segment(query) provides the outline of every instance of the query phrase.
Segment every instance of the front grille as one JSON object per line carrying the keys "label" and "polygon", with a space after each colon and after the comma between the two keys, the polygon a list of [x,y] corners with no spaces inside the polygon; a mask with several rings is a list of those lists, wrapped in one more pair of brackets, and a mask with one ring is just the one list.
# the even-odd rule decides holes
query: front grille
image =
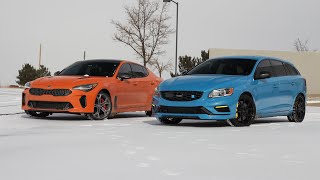
{"label": "front grille", "polygon": [[51,90],[47,89],[36,88],[32,88],[29,90],[30,94],[38,96],[46,95],[59,96],[67,96],[71,94],[72,92],[71,90],[67,89],[49,89]]}
{"label": "front grille", "polygon": [[67,110],[73,108],[72,104],[68,102],[52,102],[36,101],[30,101],[29,100],[28,105],[31,108],[46,109],[63,110]]}
{"label": "front grille", "polygon": [[200,106],[198,107],[180,107],[164,106],[160,106],[157,110],[158,113],[165,113],[182,114],[204,114],[213,115],[210,111],[205,108]]}
{"label": "front grille", "polygon": [[161,97],[167,100],[172,101],[191,101],[196,100],[201,98],[203,94],[203,92],[197,91],[161,91]]}

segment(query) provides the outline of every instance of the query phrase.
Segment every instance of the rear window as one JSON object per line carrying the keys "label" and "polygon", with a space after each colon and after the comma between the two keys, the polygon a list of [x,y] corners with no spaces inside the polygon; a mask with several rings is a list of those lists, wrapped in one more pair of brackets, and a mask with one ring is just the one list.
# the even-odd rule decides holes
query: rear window
{"label": "rear window", "polygon": [[285,67],[287,68],[288,74],[289,75],[300,75],[300,74],[296,68],[291,65],[287,63],[285,63]]}

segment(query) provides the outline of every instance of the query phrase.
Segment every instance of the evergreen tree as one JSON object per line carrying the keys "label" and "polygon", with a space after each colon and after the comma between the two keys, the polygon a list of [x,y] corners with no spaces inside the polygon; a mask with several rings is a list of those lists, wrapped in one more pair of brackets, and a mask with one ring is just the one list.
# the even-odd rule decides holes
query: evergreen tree
{"label": "evergreen tree", "polygon": [[38,78],[47,76],[51,76],[51,74],[47,67],[43,66],[45,65],[40,65],[40,67],[38,70],[28,63],[23,65],[21,70],[18,71],[19,75],[17,77],[18,81],[17,79],[16,83],[22,86],[26,85],[24,84],[26,83],[34,80]]}
{"label": "evergreen tree", "polygon": [[[209,52],[202,50],[201,53],[201,58],[197,57],[193,57],[185,55],[186,56],[179,56],[179,65],[178,65],[180,73],[189,71],[196,66],[209,59]],[[170,72],[171,77],[175,77],[174,73]],[[179,77],[179,74],[178,75]]]}
{"label": "evergreen tree", "polygon": [[51,76],[51,74],[48,68],[43,65],[40,65],[40,67],[37,71],[37,78],[48,76]]}
{"label": "evergreen tree", "polygon": [[27,63],[23,65],[21,70],[17,71],[19,72],[19,75],[17,77],[18,81],[17,79],[16,83],[22,86],[26,85],[24,84],[26,83],[33,80],[37,78],[37,70],[31,65]]}

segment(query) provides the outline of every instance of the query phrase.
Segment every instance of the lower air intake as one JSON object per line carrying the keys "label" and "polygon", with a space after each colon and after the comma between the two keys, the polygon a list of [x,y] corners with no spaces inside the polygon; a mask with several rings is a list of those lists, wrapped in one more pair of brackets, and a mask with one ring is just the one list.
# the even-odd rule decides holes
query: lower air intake
{"label": "lower air intake", "polygon": [[36,101],[30,101],[29,100],[28,105],[30,108],[42,109],[46,109],[63,110],[67,110],[73,108],[72,104],[68,102],[52,102]]}

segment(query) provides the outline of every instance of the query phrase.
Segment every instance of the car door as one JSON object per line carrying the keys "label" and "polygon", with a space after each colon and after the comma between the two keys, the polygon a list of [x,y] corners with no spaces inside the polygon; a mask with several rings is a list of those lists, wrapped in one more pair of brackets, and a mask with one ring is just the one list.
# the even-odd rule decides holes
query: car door
{"label": "car door", "polygon": [[[253,91],[255,99],[256,109],[258,117],[259,116],[263,116],[275,111],[278,111],[277,106],[278,87],[278,83],[274,76],[274,73],[271,64],[269,60],[262,60],[258,65],[255,72],[254,77],[254,79],[252,83],[253,87]],[[258,75],[262,72],[267,72],[271,74],[270,78],[260,79],[258,79]]]}
{"label": "car door", "polygon": [[[124,112],[131,108],[136,106],[137,104],[136,93],[136,81],[133,77],[133,75],[131,67],[129,63],[124,63],[120,68],[117,77],[118,77],[118,81],[116,85],[117,89],[116,99],[115,106],[118,112]],[[125,75],[131,78],[129,79],[121,79],[120,77],[124,75]]]}
{"label": "car door", "polygon": [[287,111],[289,110],[291,106],[292,92],[292,88],[293,88],[290,81],[290,76],[287,76],[287,71],[283,63],[283,62],[275,60],[270,60],[275,76],[274,79],[277,81],[278,85],[278,91],[277,98],[276,103],[277,101],[277,107],[275,108],[279,110],[277,111]]}
{"label": "car door", "polygon": [[148,74],[146,74],[146,71],[145,67],[142,66],[137,64],[131,63],[130,66],[131,64],[133,75],[134,80],[135,78],[135,87],[134,87],[136,92],[135,97],[136,95],[137,106],[138,104],[137,108],[142,108],[146,106],[148,98],[148,96],[150,92],[150,87],[149,78],[147,78]]}

